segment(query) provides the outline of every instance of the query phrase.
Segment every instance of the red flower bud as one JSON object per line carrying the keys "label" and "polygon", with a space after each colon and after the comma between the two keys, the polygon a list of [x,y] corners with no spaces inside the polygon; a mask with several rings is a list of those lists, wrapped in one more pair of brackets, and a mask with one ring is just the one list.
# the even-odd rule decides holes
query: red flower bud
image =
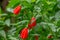
{"label": "red flower bud", "polygon": [[32,17],[31,21],[31,25],[34,26],[36,26],[36,18],[34,17]]}
{"label": "red flower bud", "polygon": [[48,38],[52,38],[54,36],[50,35],[49,34]]}
{"label": "red flower bud", "polygon": [[19,14],[19,13],[21,10],[21,6],[20,5],[18,6],[15,8],[14,8],[13,12],[15,15]]}
{"label": "red flower bud", "polygon": [[38,36],[36,34],[35,39],[36,40],[38,40]]}
{"label": "red flower bud", "polygon": [[24,28],[21,32],[20,34],[20,38],[25,39],[28,37],[28,28]]}
{"label": "red flower bud", "polygon": [[36,27],[36,18],[32,17],[32,19],[31,19],[29,24],[28,25],[29,30],[30,29],[34,27],[35,25]]}

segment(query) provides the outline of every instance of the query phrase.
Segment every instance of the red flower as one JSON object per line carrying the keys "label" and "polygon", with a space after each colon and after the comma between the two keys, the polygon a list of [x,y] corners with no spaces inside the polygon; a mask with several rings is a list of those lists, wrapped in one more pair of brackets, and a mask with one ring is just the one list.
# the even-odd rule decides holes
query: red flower
{"label": "red flower", "polygon": [[21,32],[20,34],[20,38],[25,39],[28,37],[28,28],[24,28]]}
{"label": "red flower", "polygon": [[36,34],[35,39],[36,40],[38,40],[38,36]]}
{"label": "red flower", "polygon": [[48,38],[52,38],[54,36],[50,35],[49,34]]}
{"label": "red flower", "polygon": [[35,25],[36,27],[36,18],[35,17],[31,17],[33,18],[31,19],[29,24],[28,25],[29,30],[30,29],[34,27]]}
{"label": "red flower", "polygon": [[19,14],[19,13],[21,10],[21,6],[20,5],[18,6],[15,8],[14,8],[13,12],[15,15]]}
{"label": "red flower", "polygon": [[34,17],[32,17],[31,21],[31,25],[34,26],[36,26],[36,18]]}

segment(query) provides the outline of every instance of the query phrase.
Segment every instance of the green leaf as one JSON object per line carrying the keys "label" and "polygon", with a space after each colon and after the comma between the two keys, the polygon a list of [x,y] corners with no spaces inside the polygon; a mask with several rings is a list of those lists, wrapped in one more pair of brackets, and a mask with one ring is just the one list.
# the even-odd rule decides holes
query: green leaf
{"label": "green leaf", "polygon": [[58,21],[60,20],[60,11],[56,12],[55,17],[57,22]]}
{"label": "green leaf", "polygon": [[5,20],[5,23],[9,28],[10,24],[10,19],[6,19],[8,20]]}
{"label": "green leaf", "polygon": [[35,2],[37,0],[31,0],[31,2]]}
{"label": "green leaf", "polygon": [[13,7],[15,6],[15,5],[20,3],[20,0],[10,0],[10,1],[7,7],[10,7],[8,8]]}
{"label": "green leaf", "polygon": [[13,40],[20,40],[18,38],[11,36],[13,35],[8,35],[8,39]]}
{"label": "green leaf", "polygon": [[18,22],[16,25],[20,24],[18,25],[23,24],[24,24],[28,22],[28,20],[25,20]]}
{"label": "green leaf", "polygon": [[4,30],[0,30],[0,36],[4,37],[5,40],[8,40],[6,38],[6,34]]}

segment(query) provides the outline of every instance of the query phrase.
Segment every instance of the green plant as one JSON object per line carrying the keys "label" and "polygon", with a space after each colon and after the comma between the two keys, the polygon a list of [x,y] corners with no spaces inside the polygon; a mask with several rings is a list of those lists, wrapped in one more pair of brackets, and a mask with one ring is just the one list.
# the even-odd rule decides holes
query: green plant
{"label": "green plant", "polygon": [[[0,40],[22,40],[22,38],[20,38],[20,33],[24,28],[28,28],[29,30],[29,32],[28,37],[24,40],[36,40],[34,39],[39,40],[60,40],[60,0],[9,0],[9,2],[5,9],[5,11],[0,8]],[[33,21],[34,19],[36,20],[32,22],[34,22],[33,25],[34,23],[33,27],[31,22],[30,24],[32,17],[34,17]],[[49,35],[52,35],[52,38],[48,38]],[[17,11],[15,8],[18,6],[19,6],[17,9]],[[32,28],[27,27],[29,26]],[[34,37],[37,36],[37,38]],[[14,12],[14,8],[15,10]],[[16,15],[17,14],[19,15]]]}

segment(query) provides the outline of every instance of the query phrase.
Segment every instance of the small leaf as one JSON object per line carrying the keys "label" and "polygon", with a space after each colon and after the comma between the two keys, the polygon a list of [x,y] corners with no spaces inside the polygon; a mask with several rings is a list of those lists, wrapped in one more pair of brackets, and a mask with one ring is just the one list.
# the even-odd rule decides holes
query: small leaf
{"label": "small leaf", "polygon": [[55,15],[56,21],[60,20],[60,11],[58,11]]}
{"label": "small leaf", "polygon": [[46,1],[46,2],[49,6],[52,2]]}
{"label": "small leaf", "polygon": [[7,16],[7,14],[5,12],[4,14],[0,14],[0,16]]}
{"label": "small leaf", "polygon": [[10,19],[7,19],[5,22],[6,25],[9,26],[10,26]]}
{"label": "small leaf", "polygon": [[31,0],[31,2],[35,2],[37,0]]}
{"label": "small leaf", "polygon": [[28,20],[24,20],[19,22],[18,21],[17,25],[20,24],[24,24],[28,22]]}

